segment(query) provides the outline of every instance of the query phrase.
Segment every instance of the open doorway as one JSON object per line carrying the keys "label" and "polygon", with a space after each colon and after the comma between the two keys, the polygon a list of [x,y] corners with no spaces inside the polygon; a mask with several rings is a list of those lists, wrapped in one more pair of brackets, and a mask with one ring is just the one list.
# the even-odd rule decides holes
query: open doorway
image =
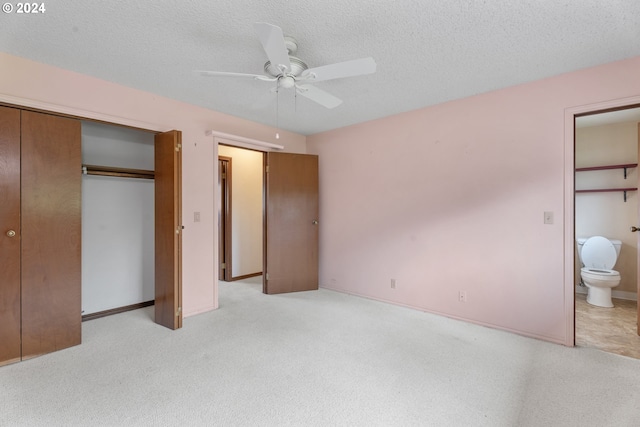
{"label": "open doorway", "polygon": [[[262,243],[262,292],[266,294],[298,292],[318,289],[318,242],[319,238],[318,156],[308,154],[273,152],[272,149],[283,150],[283,146],[236,136],[209,131],[208,134],[214,136],[216,151],[214,159],[216,170],[218,166],[219,155],[225,155],[223,146],[242,147],[257,147],[263,161],[261,170],[263,181],[261,191]],[[221,219],[221,207],[224,202],[219,196],[223,193],[216,186],[215,205]],[[218,288],[219,278],[217,274],[215,288],[215,299],[219,298]],[[237,207],[233,201],[236,197],[232,195],[233,211],[237,211]],[[243,278],[257,277],[256,272]],[[232,264],[237,264],[234,254]],[[233,195],[238,186],[234,184]],[[234,172],[233,182],[237,182]]]}
{"label": "open doorway", "polygon": [[219,205],[218,214],[219,234],[219,281],[232,282],[254,278],[259,278],[262,274],[264,254],[263,249],[263,223],[264,201],[263,195],[264,181],[263,167],[264,163],[264,152],[221,144],[218,148],[218,183]]}
{"label": "open doorway", "polygon": [[[575,158],[574,230],[575,272],[575,342],[577,346],[593,347],[610,352],[640,358],[640,340],[638,336],[638,309],[637,305],[638,285],[638,238],[629,228],[639,225],[638,210],[638,154],[640,147],[638,128],[640,121],[640,108],[636,105],[610,111],[597,111],[576,115],[574,136]],[[611,300],[604,301],[595,297],[597,290],[585,283],[581,273],[584,261],[580,255],[586,241],[593,236],[603,236],[617,249],[614,269],[620,274],[620,281],[611,291]]]}

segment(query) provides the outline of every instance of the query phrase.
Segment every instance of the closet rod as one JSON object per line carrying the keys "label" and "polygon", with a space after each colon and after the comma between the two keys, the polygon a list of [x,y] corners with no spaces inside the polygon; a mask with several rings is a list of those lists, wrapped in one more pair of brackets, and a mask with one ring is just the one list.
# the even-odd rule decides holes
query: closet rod
{"label": "closet rod", "polygon": [[108,176],[128,178],[154,179],[155,175],[154,170],[146,170],[112,167],[108,166],[88,165],[82,165],[82,174],[93,175]]}

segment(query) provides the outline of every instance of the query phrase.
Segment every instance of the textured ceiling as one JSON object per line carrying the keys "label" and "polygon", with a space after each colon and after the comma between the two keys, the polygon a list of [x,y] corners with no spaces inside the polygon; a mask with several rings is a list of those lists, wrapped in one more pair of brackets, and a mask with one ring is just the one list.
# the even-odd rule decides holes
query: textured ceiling
{"label": "textured ceiling", "polygon": [[273,83],[228,77],[203,77],[193,70],[211,70],[261,74],[266,56],[252,26],[254,22],[266,22],[280,26],[286,34],[298,39],[298,56],[311,67],[371,56],[377,62],[376,74],[315,83],[318,87],[344,100],[336,109],[326,109],[302,97],[294,98],[292,90],[280,92],[278,123],[281,128],[307,135],[583,68],[640,55],[640,1],[636,0],[430,0],[269,1],[247,0],[185,1],[165,0],[141,1],[125,0],[60,0],[45,2],[46,12],[36,15],[0,14],[0,51],[71,70],[265,124],[276,126],[276,95],[268,95]]}

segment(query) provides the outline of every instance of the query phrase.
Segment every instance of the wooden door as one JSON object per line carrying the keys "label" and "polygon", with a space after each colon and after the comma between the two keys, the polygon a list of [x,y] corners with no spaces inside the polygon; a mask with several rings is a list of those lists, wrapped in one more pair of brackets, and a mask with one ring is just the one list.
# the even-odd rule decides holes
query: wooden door
{"label": "wooden door", "polygon": [[[639,233],[637,246],[638,250],[638,254],[637,267],[638,271],[637,278],[637,295],[640,295],[640,233]],[[640,299],[637,303],[637,333],[640,337]],[[640,155],[640,123],[638,123],[638,145],[639,157]],[[640,174],[638,174],[637,188],[640,188]],[[638,203],[639,217],[640,219],[640,203]]]}
{"label": "wooden door", "polygon": [[181,273],[182,231],[181,204],[181,132],[175,130],[155,135],[155,142],[155,322],[171,329],[177,329],[182,327],[182,296]]}
{"label": "wooden door", "polygon": [[265,199],[265,239],[263,289],[264,293],[271,294],[311,290],[318,290],[318,215],[319,211],[318,198],[318,156],[312,155],[268,152],[266,156]]}
{"label": "wooden door", "polygon": [[230,157],[218,156],[218,177],[220,200],[219,221],[219,280],[228,281],[232,281],[232,251],[231,247],[232,243],[231,239],[232,235],[232,204],[231,193],[232,189],[231,184],[231,164],[232,160]]}
{"label": "wooden door", "polygon": [[21,359],[21,336],[20,271],[21,248],[20,241],[20,110],[11,108],[0,107],[0,261],[1,265],[0,272],[0,365],[16,362]]}
{"label": "wooden door", "polygon": [[22,360],[76,345],[81,344],[81,125],[79,120],[22,110],[21,127],[21,233],[22,254],[21,267],[22,340]]}

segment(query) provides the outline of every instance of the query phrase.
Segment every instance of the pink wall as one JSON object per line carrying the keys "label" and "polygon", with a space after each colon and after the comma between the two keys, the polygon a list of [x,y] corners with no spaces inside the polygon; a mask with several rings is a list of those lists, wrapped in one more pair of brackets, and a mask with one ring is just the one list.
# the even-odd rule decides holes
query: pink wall
{"label": "pink wall", "polygon": [[[640,95],[640,57],[455,101],[308,137],[308,151],[320,155],[321,224],[320,245],[320,284],[324,287],[395,303],[570,345],[573,341],[573,157],[572,114],[565,114],[572,109],[588,111],[585,105],[608,102],[612,105],[625,105],[625,98]],[[553,211],[555,224],[543,225],[543,211]],[[466,291],[467,303],[458,302],[458,291]],[[396,279],[396,288],[391,290],[390,279]]]}
{"label": "pink wall", "polygon": [[[309,137],[309,150],[320,155],[321,227],[320,285],[347,292],[367,296],[567,344],[572,343],[573,237],[573,133],[568,118],[574,112],[589,111],[590,105],[614,106],[637,101],[640,91],[640,57],[522,85]],[[185,225],[183,250],[183,312],[188,316],[217,307],[215,260],[217,256],[214,204],[215,149],[212,138],[203,134],[208,129],[274,142],[272,128],[86,76],[0,53],[0,101],[31,106],[155,130],[180,129],[183,133],[183,212]],[[305,152],[305,136],[282,132],[279,142],[292,152]],[[554,211],[555,225],[543,225],[543,211]],[[467,291],[467,303],[458,302],[458,290]],[[191,222],[194,210],[201,212],[201,223]],[[390,288],[391,277],[397,280],[396,290]]]}
{"label": "pink wall", "polygon": [[[9,55],[0,52],[0,102],[23,105],[159,131],[177,129],[183,131],[183,220],[185,227],[183,238],[183,314],[187,316],[217,308],[217,269],[214,262],[217,258],[217,230],[213,227],[217,222],[214,207],[214,178],[217,174],[217,162],[213,161],[218,152],[213,145],[213,137],[205,137],[205,131],[212,130],[270,142],[274,142],[275,129],[227,115],[79,74]],[[305,153],[305,136],[280,131],[280,138],[277,143],[285,146],[285,151]],[[201,222],[193,223],[193,211],[201,212]]]}

